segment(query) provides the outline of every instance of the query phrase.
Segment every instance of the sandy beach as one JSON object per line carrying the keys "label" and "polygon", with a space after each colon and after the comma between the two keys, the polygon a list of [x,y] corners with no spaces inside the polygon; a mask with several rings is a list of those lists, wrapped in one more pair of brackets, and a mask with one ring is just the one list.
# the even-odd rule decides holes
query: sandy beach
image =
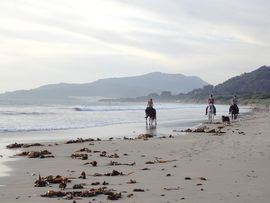
{"label": "sandy beach", "polygon": [[[135,126],[129,130],[129,134],[119,125],[119,129],[104,129],[111,139],[105,139],[79,143],[67,144],[62,140],[51,142],[46,141],[43,146],[15,149],[10,149],[9,153],[15,154],[24,151],[35,151],[48,150],[55,158],[39,158],[15,157],[16,161],[10,161],[5,163],[11,170],[9,176],[1,177],[0,190],[1,203],[13,202],[111,202],[106,194],[90,197],[74,197],[70,200],[60,197],[40,197],[50,190],[67,192],[72,191],[88,191],[92,188],[99,188],[106,187],[105,190],[112,191],[116,194],[121,193],[121,197],[115,202],[145,202],[149,203],[164,202],[195,202],[210,203],[223,202],[252,203],[257,202],[264,203],[269,202],[270,160],[270,114],[266,111],[253,111],[221,129],[222,133],[179,133],[180,129],[176,127],[170,130],[175,130],[172,134],[163,132],[154,138],[145,139],[123,139],[123,135],[129,138],[135,138],[142,132],[138,132]],[[48,184],[44,187],[33,187],[39,175],[43,177],[60,175],[67,178],[72,182],[67,182],[64,190],[59,189],[59,184]],[[70,139],[75,140],[79,137],[87,138],[88,128],[80,131],[67,131],[70,135]],[[75,158],[70,157],[74,154],[87,154],[87,159]],[[209,129],[217,129],[224,124],[208,124]],[[75,184],[81,185],[84,189],[72,189]],[[79,178],[84,170],[87,179]],[[98,165],[93,164],[95,160]]]}

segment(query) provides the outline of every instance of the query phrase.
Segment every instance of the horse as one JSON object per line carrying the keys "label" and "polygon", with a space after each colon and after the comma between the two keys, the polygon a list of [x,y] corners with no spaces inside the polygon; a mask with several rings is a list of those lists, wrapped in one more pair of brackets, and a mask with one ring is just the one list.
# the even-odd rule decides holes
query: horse
{"label": "horse", "polygon": [[145,109],[145,113],[146,117],[145,115],[146,122],[146,126],[152,126],[156,125],[155,126],[157,125],[156,116],[156,110],[152,107],[148,107]]}
{"label": "horse", "polygon": [[232,120],[236,120],[239,113],[239,109],[237,105],[236,104],[232,104],[229,109],[229,114],[231,114],[231,118]]}
{"label": "horse", "polygon": [[207,110],[206,114],[208,114],[208,120],[211,124],[213,122],[214,118],[214,105],[213,104],[209,104],[207,108]]}

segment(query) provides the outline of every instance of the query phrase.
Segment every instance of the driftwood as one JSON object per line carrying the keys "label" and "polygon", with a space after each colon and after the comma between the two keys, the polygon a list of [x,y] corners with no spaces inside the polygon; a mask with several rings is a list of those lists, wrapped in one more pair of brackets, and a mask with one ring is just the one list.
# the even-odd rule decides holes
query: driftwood
{"label": "driftwood", "polygon": [[129,164],[130,163],[121,163],[114,161],[109,161],[111,162],[107,165],[112,166],[125,165],[129,166],[133,166],[137,163],[134,162]]}
{"label": "driftwood", "polygon": [[77,153],[73,153],[71,156],[71,158],[79,159],[83,160],[87,160],[88,158],[88,154]]}
{"label": "driftwood", "polygon": [[83,148],[75,152],[84,152],[91,153],[93,151],[88,148]]}
{"label": "driftwood", "polygon": [[165,188],[163,189],[169,191],[174,190],[180,190],[180,187],[175,187],[177,188]]}
{"label": "driftwood", "polygon": [[151,138],[154,136],[151,134],[139,134],[137,137],[137,139],[146,139]]}
{"label": "driftwood", "polygon": [[101,187],[96,189],[95,188],[89,189],[91,190],[79,191],[68,191],[70,192],[56,191],[51,190],[40,196],[43,197],[55,198],[62,197],[67,197],[68,199],[72,199],[75,197],[92,197],[100,195],[107,195],[107,198],[111,200],[116,200],[120,198],[121,198],[121,193],[118,193],[111,190],[109,190],[105,187]]}
{"label": "driftwood", "polygon": [[93,161],[91,162],[87,162],[82,165],[89,165],[90,164],[94,167],[98,166],[97,165],[97,161]]}
{"label": "driftwood", "polygon": [[126,174],[123,173],[116,170],[114,170],[110,173],[104,173],[106,174],[96,173],[91,176],[126,176],[132,174],[133,172]]}
{"label": "driftwood", "polygon": [[81,138],[77,138],[76,140],[70,140],[64,143],[67,144],[80,143],[89,142],[96,141],[92,138],[85,139]]}
{"label": "driftwood", "polygon": [[45,146],[39,143],[35,143],[29,144],[19,143],[21,144],[14,142],[16,143],[8,145],[5,147],[9,149],[16,148],[26,148],[34,146]]}
{"label": "driftwood", "polygon": [[144,163],[147,164],[152,164],[161,163],[165,163],[177,161],[178,160],[160,160],[156,159],[155,161],[148,161]]}
{"label": "driftwood", "polygon": [[143,189],[133,189],[133,192],[145,192],[145,190]]}
{"label": "driftwood", "polygon": [[16,156],[27,156],[29,158],[54,158],[54,156],[50,154],[53,154],[47,150],[43,150],[41,151],[36,151],[22,152],[15,155]]}

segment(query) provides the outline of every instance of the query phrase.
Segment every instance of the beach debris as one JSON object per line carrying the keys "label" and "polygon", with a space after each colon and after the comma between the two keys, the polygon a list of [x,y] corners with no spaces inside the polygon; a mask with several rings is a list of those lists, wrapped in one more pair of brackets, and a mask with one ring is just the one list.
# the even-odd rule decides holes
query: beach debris
{"label": "beach debris", "polygon": [[185,130],[181,130],[180,132],[193,132],[193,130],[189,128]]}
{"label": "beach debris", "polygon": [[109,183],[105,181],[103,181],[102,185],[109,185]]}
{"label": "beach debris", "polygon": [[85,139],[81,138],[77,138],[76,140],[69,140],[64,143],[66,144],[81,143],[87,142],[91,142],[96,141],[92,138]]}
{"label": "beach debris", "polygon": [[90,184],[92,185],[100,185],[100,182],[94,182],[92,183]]}
{"label": "beach debris", "polygon": [[96,173],[91,176],[94,176],[96,177],[101,176],[126,176],[131,174],[134,172],[131,172],[127,174],[125,174],[116,170],[111,171],[113,172],[103,174],[99,173]]}
{"label": "beach debris", "polygon": [[200,180],[207,181],[207,178],[203,177],[199,177]]}
{"label": "beach debris", "polygon": [[126,183],[129,184],[133,184],[137,183],[136,180],[134,180],[130,179],[130,181]]}
{"label": "beach debris", "polygon": [[203,126],[199,127],[193,130],[192,132],[196,132],[200,133],[203,132],[201,133],[205,132],[206,128],[207,130],[207,126]]}
{"label": "beach debris", "polygon": [[130,198],[135,195],[132,193],[131,193],[126,196],[129,198]]}
{"label": "beach debris", "polygon": [[136,163],[135,162],[131,163],[121,163],[114,161],[109,161],[111,162],[107,165],[112,166],[125,165],[130,166],[134,166]]}
{"label": "beach debris", "polygon": [[107,153],[106,151],[102,151],[100,154],[100,157],[106,157]]}
{"label": "beach debris", "polygon": [[140,169],[143,170],[152,170],[148,168],[142,168],[144,169]]}
{"label": "beach debris", "polygon": [[79,177],[79,178],[84,179],[86,179],[86,173],[83,171]]}
{"label": "beach debris", "polygon": [[53,154],[47,150],[43,150],[41,151],[27,151],[29,152],[25,151],[17,154],[14,156],[27,156],[29,158],[54,158],[54,156],[50,154]]}
{"label": "beach debris", "polygon": [[170,172],[169,174],[165,175],[167,176],[171,176]]}
{"label": "beach debris", "polygon": [[71,158],[79,159],[83,160],[87,160],[88,158],[88,154],[80,153],[73,153],[71,156]]}
{"label": "beach debris", "polygon": [[185,180],[191,180],[191,177],[185,177]]}
{"label": "beach debris", "polygon": [[124,140],[134,140],[134,138],[129,138],[124,136],[123,139]]}
{"label": "beach debris", "polygon": [[163,189],[167,191],[176,190],[180,190],[180,189],[179,185],[178,187],[169,188],[165,188]]}
{"label": "beach debris", "polygon": [[137,139],[146,139],[151,138],[154,136],[151,134],[139,134],[137,137]]}
{"label": "beach debris", "polygon": [[47,191],[44,195],[40,195],[43,197],[51,197],[49,198],[56,197],[63,197],[67,195],[67,193],[62,191],[56,191],[51,190]]}
{"label": "beach debris", "polygon": [[75,189],[83,189],[84,188],[83,184],[75,184],[75,186],[74,184],[72,188]]}
{"label": "beach debris", "polygon": [[107,195],[107,198],[111,200],[116,200],[120,198],[121,198],[121,193],[118,193],[112,190],[113,189],[108,189],[105,187],[102,187],[98,188],[93,188],[88,190],[74,191],[68,191],[66,192],[62,191],[58,191],[50,190],[46,192],[47,193],[41,195],[41,197],[45,197],[54,198],[62,197],[66,199],[72,199],[75,197],[81,197],[85,198],[90,197],[94,197],[100,195]]}
{"label": "beach debris", "polygon": [[10,144],[5,147],[9,149],[16,148],[26,148],[34,146],[45,146],[39,143],[26,144],[22,143],[18,144],[20,143],[15,142],[14,144]]}
{"label": "beach debris", "polygon": [[119,200],[117,199],[121,198],[121,193],[114,192],[110,192],[110,193],[107,197],[107,199],[112,200]]}
{"label": "beach debris", "polygon": [[197,186],[202,186],[203,184],[202,183],[198,183],[198,184],[195,185]]}
{"label": "beach debris", "polygon": [[114,170],[110,173],[104,174],[106,176],[123,176],[124,174],[123,173],[116,170]]}
{"label": "beach debris", "polygon": [[67,185],[68,180],[69,179],[65,178],[60,182],[59,187],[61,190],[65,190],[65,189]]}
{"label": "beach debris", "polygon": [[116,153],[115,153],[111,155],[107,155],[107,152],[105,151],[103,151],[100,153],[100,157],[104,157],[113,158],[119,158],[119,155]]}
{"label": "beach debris", "polygon": [[33,186],[38,187],[44,187],[49,183],[47,182],[42,178],[41,179],[40,173],[38,178],[39,179],[35,181],[35,185]]}
{"label": "beach debris", "polygon": [[82,149],[75,151],[78,152],[84,152],[91,153],[93,151],[88,148],[80,148]]}
{"label": "beach debris", "polygon": [[145,190],[143,189],[133,189],[133,192],[145,192]]}
{"label": "beach debris", "polygon": [[176,161],[178,160],[173,159],[175,160],[160,160],[160,158],[156,158],[156,160],[154,161],[148,161],[144,163],[146,164],[150,164],[163,163],[167,163]]}
{"label": "beach debris", "polygon": [[119,158],[119,155],[116,153],[115,153],[111,155],[106,156],[109,158]]}
{"label": "beach debris", "polygon": [[94,167],[98,166],[97,165],[97,161],[93,161],[91,162],[87,162],[82,165],[89,165],[90,164]]}
{"label": "beach debris", "polygon": [[65,177],[58,175],[54,177],[52,175],[45,177],[41,177],[40,174],[38,180],[35,181],[35,185],[33,186],[38,187],[45,187],[47,185],[52,184],[56,184],[65,183],[72,182],[66,177]]}
{"label": "beach debris", "polygon": [[4,157],[2,156],[4,155],[0,155],[0,158]]}
{"label": "beach debris", "polygon": [[185,130],[181,130],[180,132],[187,132],[202,133],[214,133],[221,134],[219,133],[224,133],[226,132],[222,132],[221,129],[224,127],[222,126],[223,127],[219,126],[218,125],[217,129],[213,128],[210,129],[209,127],[205,126],[201,126],[193,130],[189,128]]}

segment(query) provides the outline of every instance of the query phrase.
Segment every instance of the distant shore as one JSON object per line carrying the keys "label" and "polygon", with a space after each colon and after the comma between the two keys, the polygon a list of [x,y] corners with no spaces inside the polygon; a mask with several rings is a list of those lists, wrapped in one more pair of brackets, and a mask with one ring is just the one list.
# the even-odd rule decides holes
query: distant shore
{"label": "distant shore", "polygon": [[[103,132],[109,134],[114,138],[98,141],[66,144],[62,141],[48,142],[42,147],[32,147],[19,150],[9,150],[15,154],[24,151],[36,151],[49,150],[55,158],[33,159],[22,157],[6,164],[13,169],[9,177],[1,178],[1,188],[0,193],[2,202],[71,202],[61,197],[53,198],[40,197],[49,190],[60,191],[59,184],[51,184],[45,187],[34,187],[34,183],[39,174],[43,177],[51,175],[59,175],[70,178],[71,182],[67,184],[66,189],[62,192],[86,190],[103,187],[102,183],[108,183],[107,189],[114,189],[116,194],[121,193],[121,198],[117,202],[203,202],[238,202],[252,203],[256,202],[265,203],[269,201],[270,195],[268,190],[270,173],[268,169],[270,165],[269,159],[270,145],[269,127],[270,119],[269,112],[264,110],[250,113],[229,125],[221,128],[224,133],[220,134],[202,133],[190,133],[179,136],[164,134],[158,138],[138,139],[117,139],[117,135],[121,136],[120,127],[116,129]],[[94,197],[72,197],[77,202],[91,202],[96,201],[109,202],[107,195],[99,195]],[[88,160],[73,159],[69,156],[82,148],[87,148],[92,151],[76,153],[88,153]],[[75,135],[70,131],[70,136],[73,140],[79,137],[87,137],[87,128]],[[147,132],[138,132],[134,126],[125,137],[135,137],[139,134],[147,134]],[[104,174],[111,173],[114,169],[124,175],[112,176],[103,176]],[[219,128],[223,124],[206,124],[210,128]],[[76,184],[82,184],[85,189],[71,189]],[[86,179],[79,179],[83,170],[86,174]],[[85,163],[97,161],[97,166]],[[102,151],[106,151],[105,156],[101,156]],[[98,172],[101,176],[95,176]]]}

